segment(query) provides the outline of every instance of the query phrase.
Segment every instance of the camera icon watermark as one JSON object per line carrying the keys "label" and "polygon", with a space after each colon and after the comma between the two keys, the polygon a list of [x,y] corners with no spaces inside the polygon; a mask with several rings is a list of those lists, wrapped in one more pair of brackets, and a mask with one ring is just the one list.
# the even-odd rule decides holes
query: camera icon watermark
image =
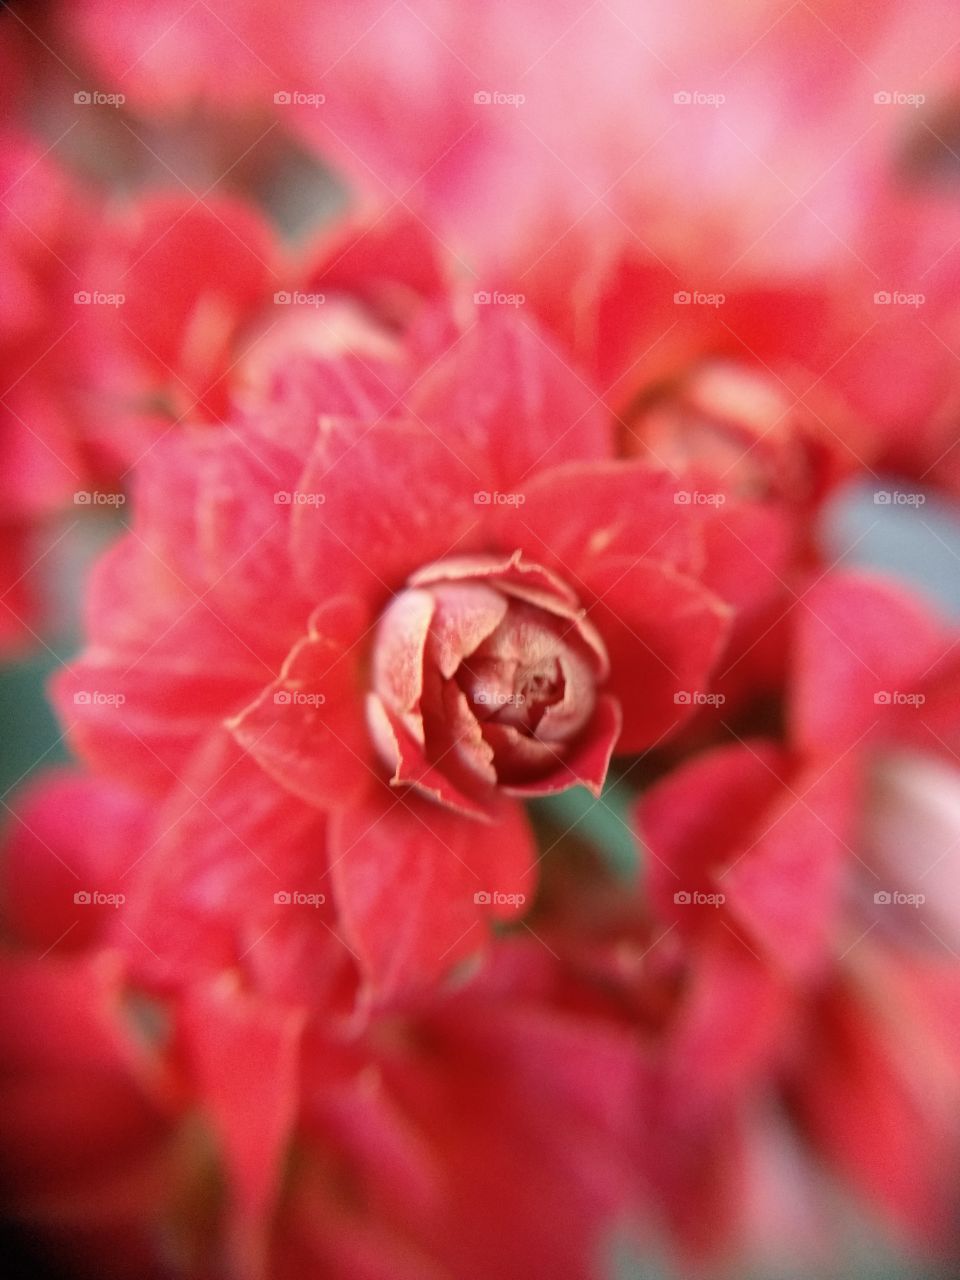
{"label": "camera icon watermark", "polygon": [[710,506],[720,507],[726,503],[726,494],[718,491],[695,491],[679,490],[675,492],[673,500],[675,505]]}
{"label": "camera icon watermark", "polygon": [[507,93],[499,91],[479,90],[474,93],[473,102],[477,105],[503,105],[515,107],[521,107],[526,101],[526,96],[521,93]]}
{"label": "camera icon watermark", "polygon": [[926,495],[920,492],[893,490],[895,491],[878,490],[873,493],[873,501],[875,505],[909,506],[920,507],[926,503]]}
{"label": "camera icon watermark", "polygon": [[926,103],[926,95],[918,92],[909,93],[897,90],[874,92],[873,101],[876,105],[890,106],[907,106],[917,109]]}
{"label": "camera icon watermark", "polygon": [[880,706],[902,706],[919,707],[924,705],[926,701],[926,695],[922,693],[912,693],[897,691],[880,690],[875,692],[873,698],[874,704]]}
{"label": "camera icon watermark", "polygon": [[726,303],[726,295],[721,292],[710,292],[695,290],[677,290],[672,297],[675,305],[707,306],[718,308]]}
{"label": "camera icon watermark", "polygon": [[673,93],[673,102],[677,105],[705,106],[717,108],[726,103],[726,96],[719,92],[705,92],[697,90],[684,90]]}
{"label": "camera icon watermark", "polygon": [[104,105],[118,108],[124,105],[126,101],[126,95],[122,93],[107,93],[97,90],[74,91],[73,100],[76,105]]}
{"label": "camera icon watermark", "polygon": [[80,506],[111,506],[118,507],[126,504],[126,495],[119,493],[114,493],[99,491],[75,491],[73,499],[74,504]]}
{"label": "camera icon watermark", "polygon": [[495,891],[478,891],[474,893],[473,900],[476,905],[494,906],[498,905],[521,906],[526,902],[526,895],[522,893],[506,893],[494,890]]}
{"label": "camera icon watermark", "polygon": [[126,298],[124,293],[107,292],[96,290],[79,290],[74,293],[73,300],[75,305],[94,306],[106,306],[119,307],[125,304]]}
{"label": "camera icon watermark", "polygon": [[908,893],[897,890],[890,891],[878,891],[874,893],[873,900],[876,905],[904,905],[918,908],[926,903],[926,895],[922,893]]}
{"label": "camera icon watermark", "polygon": [[317,692],[310,693],[300,690],[289,690],[282,689],[274,691],[273,701],[276,705],[320,707],[326,703],[326,698],[324,694]]}
{"label": "camera icon watermark", "polygon": [[926,295],[920,292],[912,291],[912,292],[896,290],[878,290],[873,295],[874,305],[889,306],[904,306],[917,309],[926,303]]}
{"label": "camera icon watermark", "polygon": [[726,895],[720,892],[705,892],[697,890],[679,890],[674,893],[673,900],[676,905],[691,905],[719,907],[726,902]]}
{"label": "camera icon watermark", "polygon": [[126,702],[126,695],[119,692],[109,692],[85,690],[77,690],[73,696],[73,704],[79,706],[105,706],[116,707],[123,706]]}
{"label": "camera icon watermark", "polygon": [[326,95],[318,92],[306,92],[299,90],[282,90],[273,93],[273,101],[275,105],[285,106],[289,105],[318,107],[326,103]]}
{"label": "camera icon watermark", "polygon": [[526,498],[524,494],[519,492],[485,491],[474,491],[473,500],[475,505],[512,506],[518,507],[525,504]]}
{"label": "camera icon watermark", "polygon": [[275,292],[273,299],[275,305],[302,306],[318,308],[326,303],[326,297],[323,293],[309,292],[298,290],[281,290]]}
{"label": "camera icon watermark", "polygon": [[308,906],[316,909],[326,903],[325,894],[296,890],[290,891],[276,891],[273,896],[274,905],[285,905]]}
{"label": "camera icon watermark", "polygon": [[473,293],[473,300],[476,305],[512,306],[516,308],[524,305],[527,297],[522,293],[512,293],[497,291],[480,290]]}
{"label": "camera icon watermark", "polygon": [[327,497],[321,492],[295,491],[278,491],[274,493],[273,500],[275,505],[290,506],[317,506],[324,505]]}
{"label": "camera icon watermark", "polygon": [[121,893],[107,893],[97,890],[91,891],[76,891],[73,895],[73,901],[75,905],[111,906],[116,909],[125,904],[127,900],[125,895]]}
{"label": "camera icon watermark", "polygon": [[492,691],[483,689],[479,689],[473,696],[473,702],[478,705],[485,706],[494,706],[500,708],[508,706],[523,706],[527,702],[523,693],[506,693],[496,690]]}

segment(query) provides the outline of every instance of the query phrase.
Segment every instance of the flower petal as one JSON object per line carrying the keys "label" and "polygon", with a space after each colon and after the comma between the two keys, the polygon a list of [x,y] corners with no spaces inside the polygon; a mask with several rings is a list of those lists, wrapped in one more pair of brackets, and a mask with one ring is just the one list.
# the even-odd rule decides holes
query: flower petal
{"label": "flower petal", "polygon": [[729,628],[729,611],[716,597],[697,582],[655,562],[622,558],[601,562],[590,571],[589,585],[596,598],[585,597],[588,615],[602,637],[610,659],[611,675],[604,689],[620,702],[623,714],[623,732],[617,748],[620,753],[640,752],[679,726],[695,708],[692,695],[709,690],[712,672]]}
{"label": "flower petal", "polygon": [[[478,823],[417,797],[412,790],[397,794],[385,786],[370,788],[359,803],[335,816],[331,832],[331,868],[344,926],[374,987],[384,996],[401,988],[422,987],[449,972],[455,964],[485,948],[490,918],[511,918],[533,894],[534,884],[529,874],[535,859],[534,840],[520,805],[505,802],[491,824]],[[492,895],[522,896],[523,901],[491,902]]]}
{"label": "flower petal", "polygon": [[299,483],[302,491],[324,495],[325,502],[298,506],[293,515],[292,560],[304,592],[315,599],[343,593],[382,602],[401,587],[413,570],[449,552],[469,549],[478,542],[483,509],[476,506],[472,497],[484,478],[469,458],[459,456],[442,438],[416,423],[392,420],[369,426],[328,423]]}
{"label": "flower petal", "polygon": [[278,679],[261,692],[255,701],[226,723],[231,733],[272,778],[309,804],[328,809],[348,802],[361,789],[372,768],[372,755],[363,715],[363,701],[356,644],[362,633],[364,614],[352,601],[333,601],[317,610],[311,619],[311,632],[293,648]]}
{"label": "flower petal", "polygon": [[618,702],[609,696],[601,696],[591,721],[574,747],[560,758],[557,769],[551,774],[534,782],[505,785],[503,789],[509,794],[519,796],[549,795],[567,789],[575,782],[585,786],[595,797],[600,795],[608,771],[610,759],[616,748],[622,726],[622,718]]}

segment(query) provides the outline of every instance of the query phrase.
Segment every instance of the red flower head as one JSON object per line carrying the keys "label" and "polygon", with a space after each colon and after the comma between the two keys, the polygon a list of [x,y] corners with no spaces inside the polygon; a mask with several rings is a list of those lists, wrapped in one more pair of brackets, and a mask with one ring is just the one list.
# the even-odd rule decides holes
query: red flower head
{"label": "red flower head", "polygon": [[[355,406],[356,420],[321,418],[335,364],[317,386],[307,365],[240,427],[194,433],[155,448],[143,468],[137,530],[102,563],[90,605],[91,646],[58,687],[64,716],[87,754],[165,791],[187,778],[207,743],[228,731],[259,768],[253,786],[282,792],[332,816],[330,870],[347,930],[374,977],[392,982],[425,978],[473,951],[482,935],[475,925],[516,913],[535,893],[533,844],[516,797],[553,792],[581,782],[598,792],[612,751],[637,752],[669,734],[696,708],[688,690],[704,690],[727,624],[727,609],[698,579],[712,513],[678,503],[671,475],[644,462],[615,460],[602,410],[584,383],[530,326],[496,319],[463,331],[427,323],[410,345],[403,397],[343,383],[337,394]],[[736,547],[723,554],[732,577]]]}
{"label": "red flower head", "polygon": [[520,796],[563,790],[579,780],[599,792],[620,727],[619,704],[597,692],[610,672],[605,645],[569,588],[548,570],[525,563],[518,552],[510,558],[452,557],[418,571],[382,614],[374,644],[369,717],[381,754],[395,769],[394,782],[418,784],[431,759],[436,761],[437,798],[456,804],[499,788]]}

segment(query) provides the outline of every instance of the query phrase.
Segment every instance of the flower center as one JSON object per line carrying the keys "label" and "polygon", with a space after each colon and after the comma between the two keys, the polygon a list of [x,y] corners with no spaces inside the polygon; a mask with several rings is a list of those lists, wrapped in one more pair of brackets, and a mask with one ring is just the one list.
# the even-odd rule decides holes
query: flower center
{"label": "flower center", "polygon": [[396,766],[395,780],[416,781],[437,796],[463,807],[473,795],[498,785],[541,793],[571,785],[579,779],[566,763],[593,733],[613,734],[610,713],[598,712],[598,686],[608,674],[605,648],[570,589],[548,570],[526,562],[517,553],[506,558],[478,557],[438,562],[418,572],[385,611],[374,648],[372,730],[384,759]]}
{"label": "flower center", "polygon": [[565,688],[565,679],[559,661],[555,659],[534,668],[513,664],[509,667],[490,659],[479,659],[462,665],[457,676],[457,683],[467,696],[479,721],[511,725],[527,736],[534,734],[546,710],[562,701]]}

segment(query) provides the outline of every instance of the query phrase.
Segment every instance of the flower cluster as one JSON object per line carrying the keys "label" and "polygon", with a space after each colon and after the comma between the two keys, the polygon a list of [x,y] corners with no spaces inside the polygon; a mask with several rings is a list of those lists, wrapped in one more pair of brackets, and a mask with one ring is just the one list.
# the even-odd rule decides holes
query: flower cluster
{"label": "flower cluster", "polygon": [[27,779],[5,807],[0,1012],[3,1210],[32,1261],[68,1275],[230,1280],[621,1277],[655,1257],[668,1275],[853,1274],[865,1223],[907,1267],[960,1258],[954,1177],[960,1164],[960,633],[943,606],[859,561],[836,516],[860,493],[956,559],[945,530],[958,489],[958,215],[943,179],[955,159],[956,15],[832,3],[787,11],[752,0],[732,24],[699,0],[660,9],[495,4],[469,17],[452,3],[267,6],[87,1],[3,14],[0,62],[14,88],[0,150],[4,247],[0,644],[57,643],[35,596],[65,547],[104,541],[84,582],[83,639],[52,676],[48,694],[73,759]]}

